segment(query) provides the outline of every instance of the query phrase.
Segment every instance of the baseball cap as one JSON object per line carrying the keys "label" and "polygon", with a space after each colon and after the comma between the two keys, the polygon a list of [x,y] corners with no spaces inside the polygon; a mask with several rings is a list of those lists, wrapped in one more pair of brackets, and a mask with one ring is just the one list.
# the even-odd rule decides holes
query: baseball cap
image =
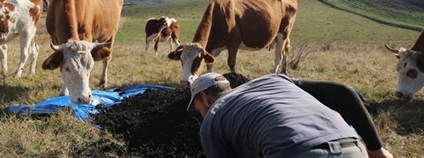
{"label": "baseball cap", "polygon": [[[196,94],[197,94],[202,91],[203,91],[211,86],[215,85],[220,84],[230,83],[225,77],[220,74],[216,73],[207,73],[203,75],[202,75],[193,81],[193,82],[190,89],[191,93],[191,97],[190,101],[186,110],[189,111],[195,111],[195,109],[194,105],[192,105],[193,100]],[[225,79],[223,80],[214,80],[218,77],[221,77]]]}

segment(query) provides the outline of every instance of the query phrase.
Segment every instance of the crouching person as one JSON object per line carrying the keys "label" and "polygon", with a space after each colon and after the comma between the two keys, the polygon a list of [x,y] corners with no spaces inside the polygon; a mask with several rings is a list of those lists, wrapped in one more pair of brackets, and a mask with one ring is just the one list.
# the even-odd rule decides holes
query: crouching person
{"label": "crouching person", "polygon": [[[341,84],[326,82],[319,82],[296,80],[290,78],[282,74],[272,74],[257,78],[235,88],[231,90],[230,83],[224,76],[214,73],[207,73],[196,79],[191,86],[191,99],[187,109],[189,111],[197,110],[204,119],[201,126],[200,133],[202,143],[206,156],[210,158],[244,157],[307,158],[335,157],[352,158],[389,158],[393,157],[388,151],[384,149],[369,115],[354,90]],[[359,138],[364,140],[366,147]],[[338,114],[335,110],[343,112]],[[313,96],[316,92],[317,97]],[[355,129],[348,126],[352,125]]]}

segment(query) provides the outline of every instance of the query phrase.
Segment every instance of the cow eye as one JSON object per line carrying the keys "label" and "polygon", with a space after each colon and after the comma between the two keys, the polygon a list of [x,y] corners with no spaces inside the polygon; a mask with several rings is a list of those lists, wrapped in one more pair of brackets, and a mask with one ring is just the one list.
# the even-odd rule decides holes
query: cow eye
{"label": "cow eye", "polygon": [[67,68],[66,66],[65,71],[70,72],[70,70],[68,66]]}
{"label": "cow eye", "polygon": [[405,63],[403,67],[406,67],[407,63]]}

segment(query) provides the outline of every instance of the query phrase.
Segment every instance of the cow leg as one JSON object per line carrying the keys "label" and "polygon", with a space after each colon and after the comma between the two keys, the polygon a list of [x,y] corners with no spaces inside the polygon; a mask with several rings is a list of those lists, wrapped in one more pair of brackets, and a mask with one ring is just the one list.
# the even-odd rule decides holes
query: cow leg
{"label": "cow leg", "polygon": [[[283,40],[279,42],[282,42],[281,51],[279,52],[278,53],[280,53],[281,59],[280,63],[282,68],[281,71],[281,73],[287,74],[288,64],[288,56],[290,48],[290,34],[294,24],[295,18],[295,13],[294,16],[290,18],[290,16],[284,18],[281,24],[281,26],[286,26],[281,28],[280,27],[280,31],[277,35],[277,42],[279,39]],[[277,51],[276,53],[276,57],[277,59]],[[275,73],[277,73],[277,70],[275,70]]]}
{"label": "cow leg", "polygon": [[31,60],[30,75],[35,75],[36,64],[38,56],[39,51],[39,47],[36,43],[35,45],[35,42],[33,38],[31,45]]}
{"label": "cow leg", "polygon": [[[219,56],[222,51],[225,50],[225,47],[221,48],[218,48],[213,50],[209,52],[211,54],[215,57]],[[207,67],[207,72],[212,72],[213,67],[213,63],[208,64],[206,65]]]}
{"label": "cow leg", "polygon": [[2,76],[5,77],[6,77],[7,71],[8,71],[7,62],[7,48],[8,50],[7,44],[2,44],[4,45],[0,45],[0,60],[2,68]]}
{"label": "cow leg", "polygon": [[107,76],[108,66],[110,61],[112,57],[112,53],[110,56],[104,59],[103,58],[102,64],[103,62],[103,67],[100,81],[99,86],[103,88],[106,88],[107,86]]}
{"label": "cow leg", "polygon": [[[181,44],[177,36],[176,37],[176,33],[172,33],[171,36],[173,41],[177,46],[181,45]],[[173,47],[172,50],[170,51],[173,51]]]}
{"label": "cow leg", "polygon": [[158,45],[161,39],[161,38],[160,34],[157,38],[157,41],[156,39],[154,47],[155,51],[155,55],[159,54],[157,53],[158,47]]}
{"label": "cow leg", "polygon": [[14,75],[12,75],[16,78],[22,77],[21,76],[22,72],[25,64],[29,56],[29,54],[31,47],[32,39],[33,39],[35,35],[35,31],[34,29],[33,33],[27,32],[23,32],[25,33],[20,34],[20,41],[21,51],[20,58],[20,62],[18,66]]}
{"label": "cow leg", "polygon": [[[238,48],[236,47],[234,48],[228,48],[228,55],[227,64],[229,67],[231,71],[231,72],[235,72],[236,56],[237,56]],[[236,46],[238,46],[237,44]]]}
{"label": "cow leg", "polygon": [[284,52],[283,48],[285,48],[285,45],[286,41],[282,38],[284,38],[282,34],[280,33],[278,33],[276,39],[276,43],[277,41],[275,51],[274,68],[273,72],[276,73],[278,73],[278,70],[281,66],[281,72],[285,74],[287,74],[286,65],[287,65],[286,58],[284,54]]}
{"label": "cow leg", "polygon": [[170,46],[170,50],[173,51],[174,47],[174,39],[172,38],[173,39],[169,39]]}
{"label": "cow leg", "polygon": [[106,47],[110,48],[106,50],[111,51],[110,55],[107,58],[103,59],[102,64],[103,62],[103,67],[101,76],[99,86],[103,88],[106,88],[107,86],[107,78],[108,78],[107,74],[109,62],[111,61],[112,57],[112,47],[114,43],[114,36],[107,42],[110,42],[110,44],[108,45],[103,46]]}
{"label": "cow leg", "polygon": [[146,37],[146,41],[145,54],[149,53],[148,52],[149,47],[150,43],[150,39],[149,41],[148,37]]}

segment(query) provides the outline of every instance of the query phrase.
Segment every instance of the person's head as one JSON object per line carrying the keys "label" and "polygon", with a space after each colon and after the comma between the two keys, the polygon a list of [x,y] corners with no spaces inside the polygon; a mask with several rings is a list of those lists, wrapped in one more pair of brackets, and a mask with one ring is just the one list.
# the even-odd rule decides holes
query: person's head
{"label": "person's head", "polygon": [[214,73],[207,73],[203,75],[202,75],[196,79],[194,81],[190,88],[191,92],[191,99],[189,104],[187,108],[187,111],[199,111],[203,118],[204,117],[205,117],[210,107],[217,99],[221,93],[231,89],[230,84],[230,83],[225,77],[220,74]]}

